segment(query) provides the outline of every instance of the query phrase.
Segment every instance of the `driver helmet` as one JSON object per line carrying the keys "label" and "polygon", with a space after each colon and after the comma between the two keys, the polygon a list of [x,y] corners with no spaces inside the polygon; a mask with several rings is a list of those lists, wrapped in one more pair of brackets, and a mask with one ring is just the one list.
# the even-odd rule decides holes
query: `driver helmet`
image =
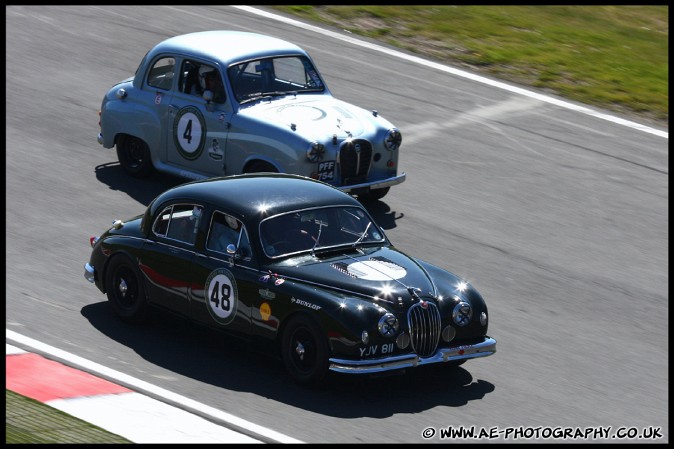
{"label": "driver helmet", "polygon": [[204,64],[200,66],[199,71],[199,82],[202,89],[202,90],[206,90],[207,89],[206,82],[206,77],[209,76],[215,75],[215,68],[212,67]]}
{"label": "driver helmet", "polygon": [[201,209],[199,206],[194,206],[193,209],[191,216],[190,214],[190,219],[199,218],[201,215],[202,210]]}
{"label": "driver helmet", "polygon": [[228,215],[226,215],[225,218],[225,220],[228,226],[234,230],[238,230],[238,220],[235,219],[235,218]]}

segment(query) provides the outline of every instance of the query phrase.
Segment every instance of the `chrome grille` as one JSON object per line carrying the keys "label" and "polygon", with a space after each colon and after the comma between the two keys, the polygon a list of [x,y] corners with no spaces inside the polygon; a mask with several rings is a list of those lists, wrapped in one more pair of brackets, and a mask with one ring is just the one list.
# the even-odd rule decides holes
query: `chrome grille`
{"label": "chrome grille", "polygon": [[441,332],[441,318],[437,307],[433,302],[423,301],[412,306],[409,310],[407,316],[412,348],[416,354],[422,357],[429,357],[435,353],[439,340]]}
{"label": "chrome grille", "polygon": [[339,159],[342,181],[342,185],[348,185],[360,183],[366,181],[372,159],[372,146],[369,141],[360,139],[346,140],[342,145],[340,150]]}

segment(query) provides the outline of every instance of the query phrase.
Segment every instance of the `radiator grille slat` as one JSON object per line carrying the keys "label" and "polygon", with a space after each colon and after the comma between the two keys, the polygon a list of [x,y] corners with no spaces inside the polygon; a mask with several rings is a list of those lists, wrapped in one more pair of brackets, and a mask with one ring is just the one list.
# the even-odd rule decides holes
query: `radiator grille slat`
{"label": "radiator grille slat", "polygon": [[363,182],[367,179],[372,159],[373,148],[369,141],[360,139],[354,139],[343,143],[340,152],[339,159],[342,181],[342,185],[349,185]]}
{"label": "radiator grille slat", "polygon": [[441,319],[439,311],[436,305],[430,302],[425,302],[426,308],[419,303],[412,306],[408,312],[408,324],[411,342],[412,347],[416,354],[422,357],[428,357],[434,354],[439,341],[441,330]]}

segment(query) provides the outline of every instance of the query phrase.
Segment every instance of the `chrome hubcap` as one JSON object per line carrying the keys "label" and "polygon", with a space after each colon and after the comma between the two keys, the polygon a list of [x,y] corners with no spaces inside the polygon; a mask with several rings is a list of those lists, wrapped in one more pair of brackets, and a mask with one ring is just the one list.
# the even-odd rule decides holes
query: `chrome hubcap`
{"label": "chrome hubcap", "polygon": [[297,342],[296,346],[295,351],[298,355],[300,360],[303,360],[305,349],[301,342]]}
{"label": "chrome hubcap", "polygon": [[128,290],[128,286],[125,280],[121,278],[118,288],[122,296],[126,296],[127,290]]}

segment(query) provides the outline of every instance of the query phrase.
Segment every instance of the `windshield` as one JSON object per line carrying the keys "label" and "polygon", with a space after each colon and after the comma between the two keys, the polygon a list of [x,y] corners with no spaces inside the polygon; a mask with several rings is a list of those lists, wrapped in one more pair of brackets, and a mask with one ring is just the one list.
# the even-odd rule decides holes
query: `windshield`
{"label": "windshield", "polygon": [[310,60],[303,56],[283,56],[285,57],[267,58],[249,61],[228,67],[228,75],[235,97],[240,104],[265,97],[286,95],[304,92],[321,92],[325,89],[324,84]]}
{"label": "windshield", "polygon": [[362,208],[351,206],[339,206],[310,209],[283,214],[268,218],[260,223],[260,234],[262,246],[267,256],[271,258],[277,258],[300,252],[319,252],[326,249],[346,247],[353,248],[374,243],[381,243],[385,241],[385,236],[378,226],[374,224],[368,214]]}

